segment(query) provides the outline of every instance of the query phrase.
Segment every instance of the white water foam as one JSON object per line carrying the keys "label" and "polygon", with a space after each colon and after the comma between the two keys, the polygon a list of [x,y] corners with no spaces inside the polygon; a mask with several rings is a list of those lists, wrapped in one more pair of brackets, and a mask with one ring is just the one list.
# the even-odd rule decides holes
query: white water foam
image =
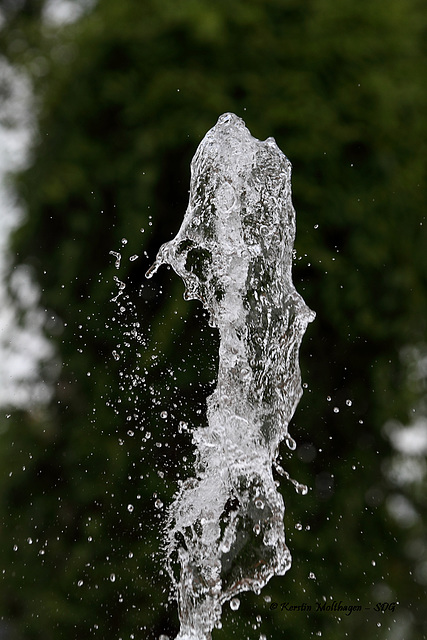
{"label": "white water foam", "polygon": [[[181,486],[170,508],[166,534],[167,564],[178,602],[181,630],[177,640],[210,640],[212,630],[219,623],[223,604],[245,590],[259,592],[272,576],[284,574],[291,566],[291,555],[285,541],[283,500],[276,487],[272,471],[273,464],[285,477],[290,477],[276,462],[279,443],[284,440],[292,450],[296,444],[288,432],[288,425],[302,394],[298,355],[303,334],[314,316],[294,287],[291,274],[295,224],[295,213],[291,198],[291,164],[272,138],[260,141],[252,137],[243,120],[229,113],[222,116],[201,142],[191,164],[191,185],[189,203],[182,225],[176,237],[161,247],[154,264],[147,274],[150,278],[162,264],[170,264],[186,285],[186,299],[199,299],[208,311],[212,325],[218,328],[220,336],[218,379],[216,389],[207,402],[208,425],[195,430],[193,438],[197,451],[195,475]],[[307,488],[293,481],[298,492],[306,494]]]}

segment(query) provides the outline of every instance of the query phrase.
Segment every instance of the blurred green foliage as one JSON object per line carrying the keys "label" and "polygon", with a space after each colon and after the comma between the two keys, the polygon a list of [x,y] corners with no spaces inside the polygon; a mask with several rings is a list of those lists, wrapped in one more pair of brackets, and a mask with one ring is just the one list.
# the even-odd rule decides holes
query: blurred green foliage
{"label": "blurred green foliage", "polygon": [[[286,527],[294,565],[285,577],[273,579],[261,596],[244,594],[239,612],[224,611],[222,630],[216,630],[213,638],[306,637],[395,638],[415,639],[426,635],[425,582],[415,564],[427,561],[425,544],[419,555],[408,553],[408,545],[424,536],[425,492],[409,495],[421,516],[416,525],[399,526],[386,509],[387,497],[397,490],[383,470],[392,452],[382,426],[389,419],[407,421],[420,393],[409,382],[401,348],[426,342],[427,89],[425,81],[427,16],[423,1],[248,0],[161,0],[100,0],[70,25],[51,24],[42,16],[43,2],[2,3],[3,21],[0,40],[5,57],[32,76],[38,120],[28,168],[16,178],[16,190],[27,215],[12,239],[17,265],[26,265],[41,291],[47,333],[56,346],[58,366],[52,380],[53,395],[47,406],[12,411],[9,420],[2,419],[0,438],[0,616],[13,627],[17,640],[89,638],[156,638],[177,633],[175,604],[167,604],[169,584],[161,565],[161,527],[166,508],[155,508],[156,498],[168,505],[180,479],[191,474],[191,436],[177,424],[199,425],[215,376],[217,340],[198,304],[183,302],[180,279],[165,270],[148,283],[143,277],[159,246],[177,232],[186,206],[190,161],[201,138],[223,112],[232,111],[244,118],[253,135],[263,139],[272,135],[294,165],[293,188],[298,225],[294,279],[299,291],[317,315],[303,342],[301,368],[308,387],[290,429],[299,446],[291,456],[283,445],[282,463],[292,476],[313,488],[304,499],[280,480],[287,509]],[[313,611],[324,598],[362,605],[362,612],[349,616]],[[312,604],[311,613],[271,610],[263,595],[278,603]],[[394,613],[376,614],[372,609],[377,601],[401,602]],[[110,250],[122,254],[118,270]],[[114,303],[119,290],[115,277],[127,286]]]}

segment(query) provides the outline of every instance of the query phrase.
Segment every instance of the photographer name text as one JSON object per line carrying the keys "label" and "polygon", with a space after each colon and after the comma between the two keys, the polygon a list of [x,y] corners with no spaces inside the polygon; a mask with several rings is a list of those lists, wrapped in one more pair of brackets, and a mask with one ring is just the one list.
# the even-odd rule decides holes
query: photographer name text
{"label": "photographer name text", "polygon": [[306,603],[297,604],[293,604],[289,602],[284,602],[280,603],[272,601],[269,607],[271,611],[278,609],[282,611],[297,612],[324,612],[341,613],[348,616],[355,612],[360,612],[363,610],[370,610],[384,613],[387,611],[394,612],[398,602],[379,602],[374,605],[362,607],[360,604],[352,604],[344,603],[342,600],[338,601],[334,600],[333,602],[316,602],[314,606]]}

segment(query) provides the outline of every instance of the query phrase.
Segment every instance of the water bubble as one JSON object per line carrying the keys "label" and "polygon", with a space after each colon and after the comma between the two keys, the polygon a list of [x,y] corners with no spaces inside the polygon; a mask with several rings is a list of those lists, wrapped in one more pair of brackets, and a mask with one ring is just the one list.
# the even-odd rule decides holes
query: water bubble
{"label": "water bubble", "polygon": [[339,409],[338,407],[334,407],[333,411],[335,412],[333,413],[339,413]]}
{"label": "water bubble", "polygon": [[303,528],[301,523],[296,523],[295,525],[295,529],[299,530],[303,530],[301,529]]}
{"label": "water bubble", "polygon": [[110,576],[110,580],[111,582],[115,582],[116,578],[115,574],[113,573],[111,573]]}
{"label": "water bubble", "polygon": [[326,399],[327,399],[328,403],[329,402],[331,401],[331,396],[328,395]]}
{"label": "water bubble", "polygon": [[255,506],[259,509],[263,509],[264,507],[264,501],[259,498],[255,500]]}
{"label": "water bubble", "polygon": [[133,262],[133,261],[137,260],[139,256],[136,254],[133,255],[128,259]]}
{"label": "water bubble", "polygon": [[166,411],[162,411],[160,412],[160,416],[162,419],[166,419],[168,416],[168,412]]}
{"label": "water bubble", "polygon": [[79,587],[83,586],[84,582],[83,580],[79,580],[77,583],[78,588]]}
{"label": "water bubble", "polygon": [[118,361],[120,359],[120,355],[114,350],[112,353],[113,356],[116,361]]}
{"label": "water bubble", "polygon": [[128,504],[127,509],[130,512],[128,513],[132,513],[134,510],[134,506],[132,504]]}
{"label": "water bubble", "polygon": [[309,579],[315,580],[316,578],[315,574],[312,572],[310,572],[309,575]]}
{"label": "water bubble", "polygon": [[261,530],[261,526],[258,523],[254,525],[253,530],[256,535],[260,535],[259,534]]}
{"label": "water bubble", "polygon": [[350,407],[351,405],[352,407],[352,401],[349,399],[346,400],[346,405]]}
{"label": "water bubble", "polygon": [[15,544],[13,547],[13,550],[16,551],[18,550],[18,545]]}
{"label": "water bubble", "polygon": [[238,610],[240,606],[240,602],[239,598],[233,598],[230,602],[230,608],[234,611]]}
{"label": "water bubble", "polygon": [[27,540],[28,544],[30,544],[30,546],[33,542],[32,538],[30,537],[28,537]]}
{"label": "water bubble", "polygon": [[123,239],[121,241],[122,245],[126,245],[128,242],[129,241],[125,238],[121,238]]}
{"label": "water bubble", "polygon": [[157,499],[154,504],[155,504],[155,507],[159,509],[163,507],[163,502],[159,499]]}

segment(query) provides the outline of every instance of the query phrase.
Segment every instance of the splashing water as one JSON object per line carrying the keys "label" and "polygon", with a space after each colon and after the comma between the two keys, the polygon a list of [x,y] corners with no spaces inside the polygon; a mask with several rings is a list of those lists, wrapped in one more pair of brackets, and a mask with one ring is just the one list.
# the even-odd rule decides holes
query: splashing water
{"label": "splashing water", "polygon": [[[303,334],[314,316],[294,287],[291,276],[293,244],[295,235],[295,213],[291,199],[291,165],[272,137],[263,142],[253,138],[242,120],[233,114],[223,114],[201,142],[191,164],[191,185],[189,203],[182,225],[176,237],[162,246],[147,276],[151,277],[162,264],[169,264],[185,282],[185,299],[199,299],[209,312],[211,324],[218,328],[220,336],[218,379],[216,389],[207,402],[208,425],[195,430],[193,440],[197,450],[195,476],[182,485],[170,507],[167,528],[167,564],[177,598],[181,628],[177,640],[209,640],[213,629],[220,621],[222,605],[244,590],[259,591],[273,575],[283,575],[291,566],[291,555],[285,542],[284,521],[284,502],[275,485],[272,470],[273,465],[289,479],[289,474],[276,464],[279,443],[285,439],[291,449],[296,448],[287,427],[302,394],[298,353]],[[307,488],[294,482],[301,494]],[[179,566],[179,578],[174,578],[174,569]]]}

